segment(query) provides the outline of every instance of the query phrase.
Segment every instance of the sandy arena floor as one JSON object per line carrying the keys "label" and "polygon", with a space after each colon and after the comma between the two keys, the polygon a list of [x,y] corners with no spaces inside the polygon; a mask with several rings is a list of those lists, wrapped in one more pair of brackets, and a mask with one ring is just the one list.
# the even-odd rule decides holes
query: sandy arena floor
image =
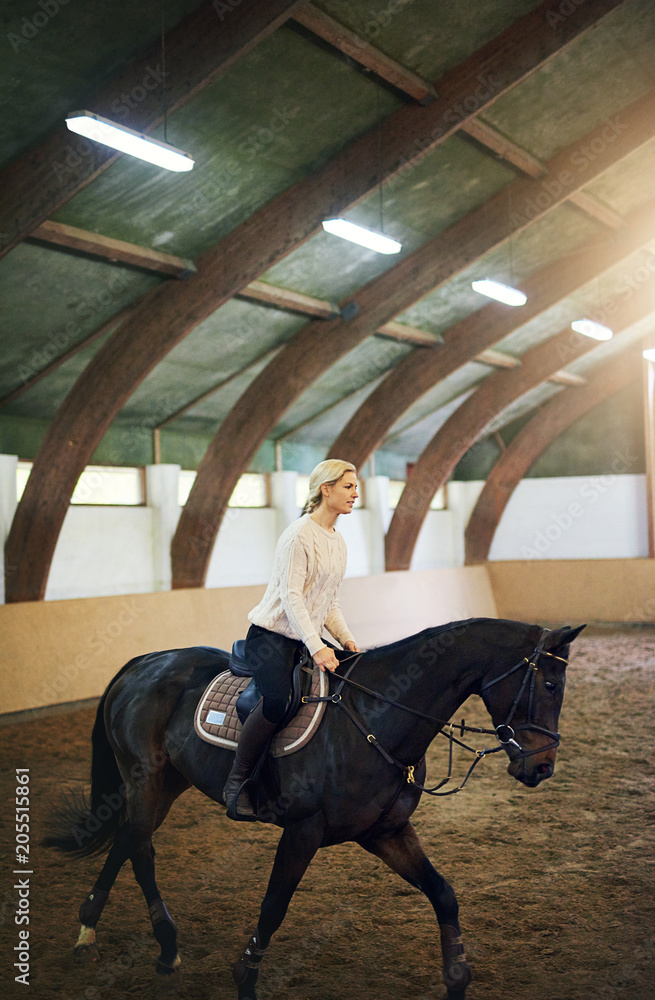
{"label": "sandy arena floor", "polygon": [[[441,800],[422,800],[414,822],[434,865],[446,875],[458,894],[465,942],[475,976],[467,1000],[653,1000],[655,996],[655,778],[653,763],[653,692],[655,685],[655,627],[589,629],[575,643],[560,726],[563,738],[554,778],[532,791],[511,780],[499,755],[483,761],[464,792]],[[128,866],[122,872],[97,930],[101,961],[81,968],[73,963],[72,950],[78,933],[77,910],[99,870],[98,859],[72,863],[39,847],[50,804],[66,785],[87,780],[93,708],[85,707],[69,714],[42,716],[1,727],[2,787],[1,996],[50,1000],[115,1000],[173,992],[153,974],[157,947],[150,933],[145,905]],[[443,997],[435,920],[427,900],[354,845],[322,850],[309,870],[265,959],[259,987],[260,1000],[439,1000]],[[193,789],[178,800],[156,839],[159,886],[179,929],[184,974],[174,994],[183,1000],[236,1000],[229,971],[255,924],[280,831],[272,827],[228,822],[220,808]],[[14,769],[30,767],[32,792],[31,979],[29,990],[13,981],[16,891],[12,890]],[[445,771],[445,743],[433,744],[428,777],[435,781]],[[467,721],[486,725],[485,711],[478,700],[466,706]],[[469,765],[460,757],[459,774]]]}

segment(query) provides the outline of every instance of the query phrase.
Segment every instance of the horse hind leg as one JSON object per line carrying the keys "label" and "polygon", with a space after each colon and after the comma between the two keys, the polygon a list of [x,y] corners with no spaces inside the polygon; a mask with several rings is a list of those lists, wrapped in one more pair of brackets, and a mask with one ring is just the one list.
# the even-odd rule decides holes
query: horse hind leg
{"label": "horse hind leg", "polygon": [[154,936],[160,946],[160,952],[156,964],[156,970],[159,975],[170,976],[179,970],[181,962],[177,947],[177,927],[160,895],[155,876],[155,852],[152,842],[152,835],[164,819],[175,799],[190,785],[170,764],[165,764],[158,772],[148,775],[146,786],[140,785],[134,787],[132,795],[128,790],[128,810],[131,816],[132,834],[129,854],[135,878],[144,895],[148,908]]}
{"label": "horse hind leg", "polygon": [[129,824],[124,824],[119,830],[113,845],[110,849],[102,869],[91,891],[81,905],[79,910],[80,932],[74,951],[75,962],[83,963],[97,960],[99,955],[96,943],[96,927],[115,881],[129,854],[130,831]]}
{"label": "horse hind leg", "polygon": [[466,989],[472,978],[471,970],[466,961],[458,918],[458,906],[454,891],[448,883],[432,866],[411,823],[407,822],[402,828],[389,835],[359,841],[360,846],[381,859],[395,872],[412,885],[424,892],[435,910],[440,930],[443,965],[442,978],[447,990],[448,1000],[465,1000]]}

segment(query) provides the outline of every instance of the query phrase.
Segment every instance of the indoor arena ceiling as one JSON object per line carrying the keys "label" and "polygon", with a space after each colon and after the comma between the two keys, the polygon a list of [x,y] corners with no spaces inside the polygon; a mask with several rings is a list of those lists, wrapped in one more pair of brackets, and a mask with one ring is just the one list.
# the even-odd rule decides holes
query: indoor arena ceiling
{"label": "indoor arena ceiling", "polygon": [[[431,386],[398,401],[401,383],[389,382],[390,418],[377,445],[376,471],[401,476],[406,461],[415,461],[436,432],[485,379],[520,366],[520,358],[582,317],[594,314],[616,329],[615,339],[560,351],[560,362],[487,422],[486,432],[497,431],[557,394],[574,393],[597,365],[653,333],[655,253],[655,6],[651,0],[564,0],[552,4],[546,24],[553,37],[517,39],[516,22],[543,6],[531,0],[321,0],[316,4],[162,0],[151,3],[6,0],[2,7],[4,113],[2,119],[0,295],[2,299],[0,385],[0,450],[31,458],[84,369],[160,285],[196,287],[216,281],[223,242],[233,284],[216,309],[195,308],[189,298],[185,333],[161,350],[159,327],[150,334],[157,358],[122,401],[95,453],[96,460],[143,465],[156,456],[194,469],[229,413],[280,351],[311,320],[316,345],[360,321],[373,300],[383,321],[300,379],[250,463],[250,468],[274,468],[278,442],[285,467],[303,468],[324,456],[346,428],[356,428],[361,405],[412,354],[427,363],[477,326],[478,349],[462,353]],[[196,167],[177,175],[123,155],[107,165],[62,126],[66,113],[83,108],[105,114],[190,152]],[[320,230],[312,178],[334,186],[334,212],[401,240],[401,254],[383,257]],[[492,277],[527,290],[526,307],[491,305],[470,288],[478,277]],[[401,111],[420,116],[438,105],[446,134],[394,141]],[[480,68],[461,91],[464,69],[486,45],[491,56],[514,66],[507,76]],[[287,208],[287,235],[280,244],[276,198],[307,179]],[[352,191],[348,194],[351,149],[369,133]],[[206,42],[208,17],[219,38],[214,69]],[[584,14],[589,24],[567,38],[571,23]],[[236,257],[247,246],[241,283]],[[260,270],[251,269],[259,248]]]}

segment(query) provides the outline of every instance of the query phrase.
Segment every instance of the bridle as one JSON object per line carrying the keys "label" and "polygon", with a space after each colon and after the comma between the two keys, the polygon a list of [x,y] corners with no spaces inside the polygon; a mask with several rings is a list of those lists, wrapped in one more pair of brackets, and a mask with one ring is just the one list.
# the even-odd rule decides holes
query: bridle
{"label": "bridle", "polygon": [[[407,783],[415,786],[419,791],[436,796],[450,795],[462,790],[479,761],[485,757],[513,746],[519,753],[512,759],[521,759],[559,747],[560,734],[539,725],[532,721],[534,693],[539,657],[546,656],[567,664],[568,660],[542,649],[550,630],[544,629],[531,655],[523,658],[507,671],[485,684],[480,690],[481,695],[525,666],[525,672],[517,694],[510,708],[506,721],[492,729],[468,726],[464,719],[457,725],[404,705],[353,680],[350,675],[362,656],[361,652],[341,659],[342,663],[353,660],[345,674],[337,675],[339,682],[335,693],[325,696],[307,696],[302,698],[303,703],[331,702],[340,706],[368,741],[388,762],[401,770]],[[342,693],[346,685],[361,691],[382,702],[417,717],[448,728],[440,728],[438,734],[449,739],[449,763],[447,776],[431,789],[418,784],[414,777],[414,771],[423,764],[423,759],[412,766],[404,764],[387,751],[350,707],[343,702]],[[452,777],[453,743],[475,754],[475,758],[461,784],[456,788],[445,791],[439,791]],[[537,732],[550,737],[550,743],[533,750],[524,750],[516,738],[517,733],[525,731]],[[464,733],[495,735],[499,745],[491,748],[477,750],[463,742]],[[527,721],[515,727],[511,725],[517,708],[528,685],[529,687]],[[457,728],[460,739],[455,738],[454,733]]]}
{"label": "bridle", "polygon": [[[526,663],[526,670],[520,687],[509,712],[506,722],[495,727],[495,734],[501,745],[500,749],[510,745],[519,749],[521,759],[558,747],[560,742],[560,734],[538,725],[532,720],[534,693],[536,678],[539,669],[538,660],[543,655],[567,664],[568,660],[546,651],[542,647],[549,630],[544,630],[537,645],[529,658],[525,657],[509,670],[481,687],[481,694],[519,670]],[[539,732],[550,737],[551,743],[531,751],[524,750],[515,738],[516,734],[523,731]],[[529,689],[527,721],[513,728],[510,724],[528,683]]]}

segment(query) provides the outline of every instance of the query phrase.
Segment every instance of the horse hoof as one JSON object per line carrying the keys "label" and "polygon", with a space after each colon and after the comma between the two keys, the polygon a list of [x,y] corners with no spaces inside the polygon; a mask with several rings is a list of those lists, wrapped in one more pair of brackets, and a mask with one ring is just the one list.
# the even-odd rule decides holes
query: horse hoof
{"label": "horse hoof", "polygon": [[94,943],[90,945],[77,945],[74,949],[73,955],[76,964],[84,965],[99,961],[100,955],[97,947]]}
{"label": "horse hoof", "polygon": [[255,984],[252,982],[242,982],[238,986],[238,1000],[257,1000]]}
{"label": "horse hoof", "polygon": [[168,965],[164,963],[158,958],[156,964],[156,974],[172,984],[181,981],[182,973],[180,968],[181,962],[179,954],[175,959],[172,965]]}
{"label": "horse hoof", "polygon": [[449,990],[447,992],[447,1000],[466,1000],[466,989],[453,991]]}

